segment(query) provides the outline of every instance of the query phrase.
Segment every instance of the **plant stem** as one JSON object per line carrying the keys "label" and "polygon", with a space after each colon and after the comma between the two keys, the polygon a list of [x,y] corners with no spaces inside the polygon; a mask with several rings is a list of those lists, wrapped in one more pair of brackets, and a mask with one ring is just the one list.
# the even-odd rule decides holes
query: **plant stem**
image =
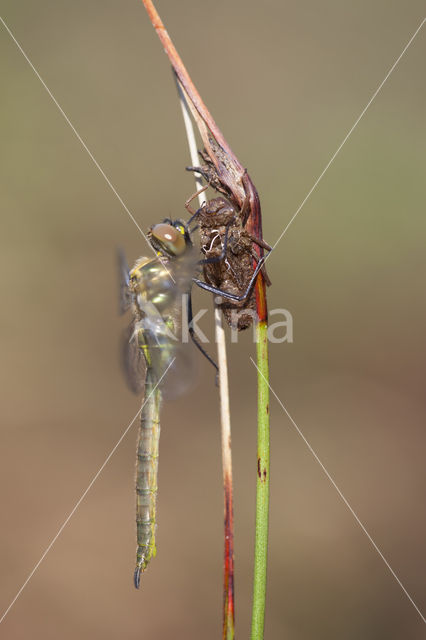
{"label": "plant stem", "polygon": [[268,353],[267,325],[266,321],[259,321],[256,329],[257,349],[258,384],[258,429],[257,462],[256,513],[255,538],[255,550],[253,596],[252,617],[251,640],[263,640],[264,634],[268,545],[270,466],[270,441],[269,418],[269,388],[267,382],[269,378]]}
{"label": "plant stem", "polygon": [[[223,640],[233,640],[235,634],[234,581],[234,534],[233,511],[233,490],[230,411],[228,375],[225,333],[223,328],[222,313],[221,309],[214,302],[215,334],[218,355],[221,428],[222,465],[224,490],[224,563],[223,586]],[[188,141],[192,165],[196,165],[198,161],[197,149],[193,126],[189,111],[186,95],[176,75],[175,77]],[[204,194],[198,194],[200,207],[204,200]],[[201,179],[196,177],[196,185],[197,191],[201,185]]]}
{"label": "plant stem", "polygon": [[224,494],[224,562],[223,587],[223,640],[233,640],[235,632],[234,583],[234,531],[233,508],[233,488],[231,434],[228,376],[225,334],[223,326],[223,317],[221,308],[215,304],[215,329],[217,345],[219,372],[219,386],[221,402],[221,436]]}

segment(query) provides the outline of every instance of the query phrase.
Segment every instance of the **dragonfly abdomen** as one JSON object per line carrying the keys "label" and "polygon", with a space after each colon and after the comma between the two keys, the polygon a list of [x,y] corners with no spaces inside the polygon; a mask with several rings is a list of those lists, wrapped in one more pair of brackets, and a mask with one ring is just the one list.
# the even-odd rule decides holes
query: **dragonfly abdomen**
{"label": "dragonfly abdomen", "polygon": [[158,464],[159,442],[160,430],[159,413],[161,397],[155,377],[151,368],[147,366],[145,389],[145,398],[141,414],[141,419],[137,450],[136,483],[136,516],[137,538],[137,549],[136,566],[134,576],[135,587],[138,588],[140,583],[140,574],[144,571],[150,560],[156,554],[155,537]]}

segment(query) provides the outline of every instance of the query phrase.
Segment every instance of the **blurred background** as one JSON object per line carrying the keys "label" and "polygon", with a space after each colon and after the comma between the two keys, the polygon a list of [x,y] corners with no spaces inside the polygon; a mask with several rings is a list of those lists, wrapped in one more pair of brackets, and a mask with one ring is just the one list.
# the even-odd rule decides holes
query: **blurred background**
{"label": "blurred background", "polygon": [[[419,607],[426,610],[424,483],[426,341],[424,176],[426,35],[423,28],[271,256],[269,306],[292,312],[295,342],[271,345],[271,385]],[[2,303],[1,326],[1,612],[6,609],[138,409],[140,401],[126,389],[117,359],[122,321],[117,315],[115,250],[122,245],[130,261],[148,252],[145,242],[5,29],[1,26],[1,259]],[[201,94],[239,159],[248,168],[262,198],[265,240],[274,243],[424,17],[424,4],[419,1],[321,2],[161,0],[157,7]],[[218,401],[210,365],[200,360],[199,383],[190,395],[164,405],[160,452],[158,552],[137,593],[132,585],[135,548],[134,495],[135,423],[1,625],[0,636],[8,639],[219,638],[221,633],[223,515]],[[166,57],[140,1],[2,0],[2,16],[143,230],[166,216],[185,217],[184,201],[193,191],[193,179],[183,169],[189,163],[180,110]],[[424,638],[424,626],[419,616],[277,403],[271,398],[272,473],[270,548],[266,638],[317,639]],[[235,484],[237,635],[249,637],[256,470],[256,374],[248,359],[254,351],[250,331],[229,348]],[[209,296],[197,291],[195,307],[210,306]],[[211,336],[212,315],[202,320],[202,329]]]}

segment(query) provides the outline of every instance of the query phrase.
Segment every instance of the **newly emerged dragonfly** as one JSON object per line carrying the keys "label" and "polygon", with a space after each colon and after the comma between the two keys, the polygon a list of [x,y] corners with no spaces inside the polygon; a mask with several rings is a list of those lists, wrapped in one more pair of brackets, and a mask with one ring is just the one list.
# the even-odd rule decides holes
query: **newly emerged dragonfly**
{"label": "newly emerged dragonfly", "polygon": [[[163,379],[167,383],[167,378],[177,362],[176,357],[181,345],[177,335],[179,329],[183,295],[187,294],[187,314],[189,334],[198,348],[217,369],[216,365],[197,340],[192,325],[192,308],[190,292],[193,283],[213,293],[229,299],[242,298],[232,293],[211,286],[196,277],[205,260],[197,260],[188,224],[181,221],[167,219],[149,229],[148,238],[157,256],[149,258],[139,258],[129,272],[123,253],[119,255],[121,295],[120,300],[120,309],[122,313],[131,308],[133,317],[124,342],[124,368],[128,384],[132,391],[145,394],[141,417],[137,448],[136,479],[136,504],[137,550],[134,583],[137,589],[140,584],[140,576],[156,552],[155,539],[158,458],[160,427],[160,408],[163,392]],[[263,263],[259,263],[244,295],[249,294]],[[222,260],[224,256],[217,256],[214,260]]]}

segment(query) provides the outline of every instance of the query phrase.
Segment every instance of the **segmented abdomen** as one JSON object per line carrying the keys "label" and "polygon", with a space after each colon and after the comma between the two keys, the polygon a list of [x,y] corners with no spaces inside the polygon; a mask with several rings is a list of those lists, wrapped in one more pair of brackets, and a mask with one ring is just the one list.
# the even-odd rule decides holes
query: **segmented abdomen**
{"label": "segmented abdomen", "polygon": [[140,576],[156,552],[155,541],[156,513],[157,482],[160,427],[159,417],[160,413],[161,392],[158,387],[158,383],[151,367],[147,366],[146,374],[144,403],[141,412],[141,418],[137,448],[136,481],[136,514],[137,536],[137,554],[134,578],[135,587],[139,588]]}

